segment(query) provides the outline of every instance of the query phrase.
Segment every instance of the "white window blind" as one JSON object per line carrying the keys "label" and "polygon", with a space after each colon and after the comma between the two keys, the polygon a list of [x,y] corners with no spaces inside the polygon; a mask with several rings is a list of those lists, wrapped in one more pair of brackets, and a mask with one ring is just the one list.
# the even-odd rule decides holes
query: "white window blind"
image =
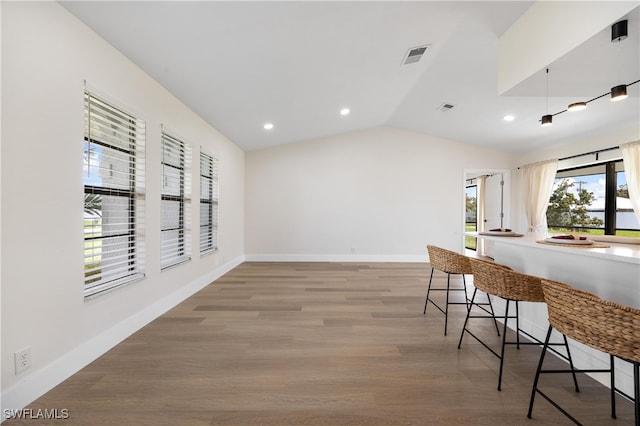
{"label": "white window blind", "polygon": [[218,249],[218,187],[218,160],[205,153],[201,152],[200,155],[200,253],[204,254]]}
{"label": "white window blind", "polygon": [[91,296],[144,277],[144,206],[145,202],[144,167],[145,126],[144,122],[88,92],[84,93],[84,168],[83,172],[84,194],[84,262],[85,270],[84,289],[85,297]]}
{"label": "white window blind", "polygon": [[190,260],[191,252],[191,237],[190,216],[191,201],[190,178],[191,151],[189,146],[177,139],[163,132],[162,139],[161,226],[161,265],[162,269]]}

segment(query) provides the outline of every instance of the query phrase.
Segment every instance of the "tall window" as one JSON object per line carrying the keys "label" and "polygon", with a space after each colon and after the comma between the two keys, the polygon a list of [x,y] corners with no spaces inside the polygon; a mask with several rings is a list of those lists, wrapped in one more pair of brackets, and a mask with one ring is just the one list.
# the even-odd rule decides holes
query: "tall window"
{"label": "tall window", "polygon": [[[467,185],[465,188],[465,198],[466,202],[465,217],[465,232],[473,232],[477,231],[477,185]],[[473,237],[465,236],[465,248],[469,249],[476,250],[477,239]]]}
{"label": "tall window", "polygon": [[84,264],[85,268],[84,291],[86,297],[106,291],[144,276],[143,223],[144,197],[144,122],[86,91],[84,97],[84,168],[83,172],[84,194]]}
{"label": "tall window", "polygon": [[200,157],[200,253],[204,254],[218,249],[217,233],[218,229],[218,160],[209,155],[201,152]]}
{"label": "tall window", "polygon": [[599,234],[640,237],[640,224],[634,214],[629,198],[623,162],[619,161],[610,161],[605,163],[558,171],[554,185],[554,190],[552,194],[547,212],[548,227],[551,232],[577,232],[591,234]]}
{"label": "tall window", "polygon": [[190,260],[191,251],[190,224],[190,173],[191,155],[189,146],[177,139],[163,132],[161,137],[162,153],[161,212],[161,267],[166,268]]}

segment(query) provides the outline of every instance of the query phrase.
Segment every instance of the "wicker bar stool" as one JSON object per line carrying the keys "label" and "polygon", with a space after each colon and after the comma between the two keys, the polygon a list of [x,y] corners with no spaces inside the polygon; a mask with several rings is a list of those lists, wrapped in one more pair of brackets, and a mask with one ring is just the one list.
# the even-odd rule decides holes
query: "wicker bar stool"
{"label": "wicker bar stool", "polygon": [[[448,312],[449,305],[464,305],[468,307],[469,300],[467,294],[465,274],[471,274],[472,272],[468,257],[455,252],[431,245],[427,245],[427,249],[429,256],[429,262],[431,266],[431,272],[425,302],[423,314],[426,314],[428,303],[430,302],[445,315],[444,335],[447,336]],[[439,270],[447,273],[447,284],[446,288],[432,288],[432,282],[434,270]],[[435,302],[430,296],[430,291],[446,291],[446,296],[444,309]],[[451,288],[450,283],[450,278],[451,274],[457,274],[462,275],[463,284],[463,288]],[[464,291],[464,302],[450,302],[449,295],[451,291]],[[492,310],[490,298],[488,304]],[[496,330],[498,330],[497,323],[496,324]]]}
{"label": "wicker bar stool", "polygon": [[[616,419],[615,393],[618,393],[629,399],[634,401],[635,425],[640,426],[640,310],[604,300],[595,295],[552,280],[542,280],[542,286],[549,313],[549,326],[544,348],[540,358],[533,385],[528,415],[531,419],[535,394],[539,394],[575,423],[580,424],[577,420],[538,388],[540,373],[577,372],[609,372],[610,378],[611,417]],[[554,328],[576,341],[608,354],[610,359],[610,369],[587,369],[575,370],[572,365],[570,370],[541,370],[544,360],[550,335]],[[632,364],[634,375],[634,398],[615,388],[615,371],[614,356]]]}
{"label": "wicker bar stool", "polygon": [[[480,343],[500,360],[498,383],[497,388],[500,392],[502,383],[505,349],[506,345],[516,345],[518,349],[523,345],[533,345],[542,346],[543,342],[521,329],[519,325],[519,301],[545,303],[541,282],[541,278],[517,272],[506,266],[498,264],[475,259],[470,259],[476,289],[473,294],[458,344],[460,350],[465,332]],[[472,318],[499,318],[504,320],[500,353],[496,352],[493,348],[483,341],[468,328],[468,322]],[[478,289],[488,294],[502,298],[506,301],[504,316],[486,315],[472,315],[472,308],[477,305],[475,301],[476,293]],[[564,346],[566,354],[552,349],[558,355],[573,365],[566,337],[563,334],[563,342],[548,344],[554,346]],[[516,323],[515,331],[516,335],[515,341],[507,341],[507,327],[509,319],[515,319]],[[510,302],[515,302],[515,315],[509,313]],[[520,333],[528,337],[529,341],[520,341]],[[578,384],[574,374],[574,383],[576,391],[579,392]]]}

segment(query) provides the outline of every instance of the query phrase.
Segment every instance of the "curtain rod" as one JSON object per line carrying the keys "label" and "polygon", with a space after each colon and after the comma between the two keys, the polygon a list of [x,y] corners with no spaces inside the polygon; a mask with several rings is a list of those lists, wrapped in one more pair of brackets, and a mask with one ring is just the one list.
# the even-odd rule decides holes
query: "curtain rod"
{"label": "curtain rod", "polygon": [[475,177],[466,179],[464,180],[466,181],[471,181],[476,180],[481,177],[490,177],[495,176],[492,174],[482,174]]}
{"label": "curtain rod", "polygon": [[557,161],[561,161],[590,155],[596,155],[596,162],[599,158],[598,157],[598,153],[610,151],[614,150],[619,149],[619,145],[614,147],[607,148],[580,154],[574,155],[561,158]]}
{"label": "curtain rod", "polygon": [[[591,155],[596,155],[596,161],[598,161],[599,160],[598,155],[600,153],[614,150],[619,149],[619,145],[614,147],[606,148],[598,150],[592,151],[586,153],[578,154],[561,158],[557,160],[560,161]],[[520,170],[522,166],[516,168]]]}

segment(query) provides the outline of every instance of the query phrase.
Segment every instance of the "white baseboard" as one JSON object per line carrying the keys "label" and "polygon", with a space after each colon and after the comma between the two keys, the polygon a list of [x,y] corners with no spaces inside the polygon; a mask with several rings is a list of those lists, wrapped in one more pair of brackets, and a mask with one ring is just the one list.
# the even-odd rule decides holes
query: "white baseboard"
{"label": "white baseboard", "polygon": [[303,254],[253,254],[245,255],[245,261],[276,262],[374,262],[404,262],[415,263],[413,262],[425,263],[429,260],[425,252],[425,255],[377,255],[355,254]]}
{"label": "white baseboard", "polygon": [[243,262],[245,256],[239,256],[230,261],[147,307],[73,349],[48,365],[35,371],[2,392],[1,401],[2,414],[0,422],[4,421],[11,410],[18,410],[23,408],[99,357],[125,339],[164,313],[222,276]]}

